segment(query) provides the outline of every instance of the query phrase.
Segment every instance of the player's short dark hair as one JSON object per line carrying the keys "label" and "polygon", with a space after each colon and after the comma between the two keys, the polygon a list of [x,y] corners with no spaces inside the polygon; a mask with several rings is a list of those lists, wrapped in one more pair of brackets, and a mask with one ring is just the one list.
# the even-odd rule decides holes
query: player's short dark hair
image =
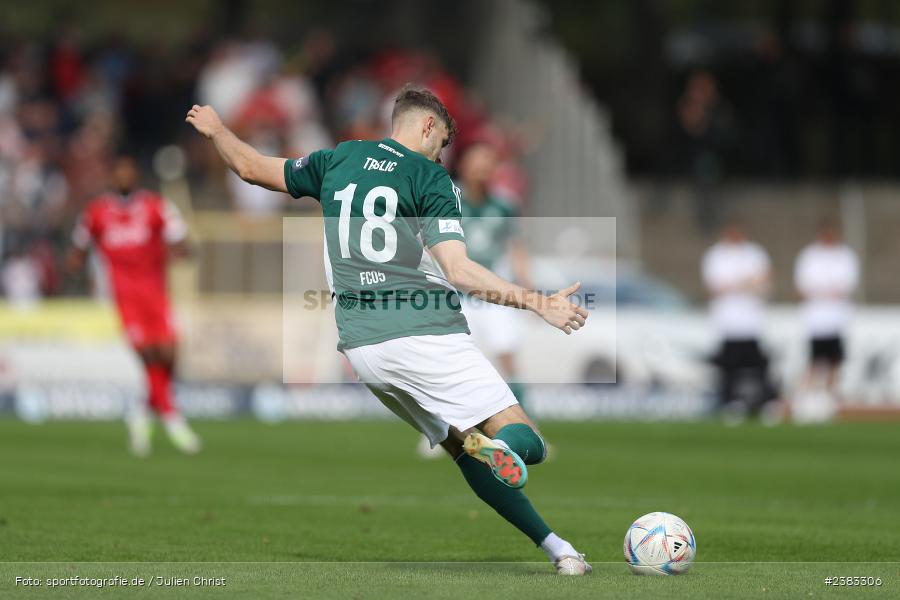
{"label": "player's short dark hair", "polygon": [[411,84],[407,84],[400,91],[396,97],[392,114],[392,121],[396,121],[398,117],[410,110],[417,109],[425,110],[433,113],[446,124],[448,131],[448,136],[445,146],[452,142],[457,132],[456,122],[450,114],[445,106],[435,94],[428,89]]}

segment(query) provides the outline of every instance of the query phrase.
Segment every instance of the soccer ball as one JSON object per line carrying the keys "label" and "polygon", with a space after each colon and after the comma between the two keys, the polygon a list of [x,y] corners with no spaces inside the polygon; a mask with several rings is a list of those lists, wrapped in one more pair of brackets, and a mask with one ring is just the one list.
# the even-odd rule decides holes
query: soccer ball
{"label": "soccer ball", "polygon": [[674,575],[686,573],[691,565],[696,553],[696,543],[692,530],[683,520],[676,516],[665,512],[653,512],[638,518],[627,530],[624,542],[624,553],[626,561],[633,573],[651,575]]}

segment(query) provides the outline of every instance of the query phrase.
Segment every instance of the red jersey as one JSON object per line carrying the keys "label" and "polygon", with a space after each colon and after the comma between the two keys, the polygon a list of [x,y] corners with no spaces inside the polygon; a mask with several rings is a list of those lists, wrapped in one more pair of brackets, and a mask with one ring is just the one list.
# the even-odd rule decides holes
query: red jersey
{"label": "red jersey", "polygon": [[144,190],[136,190],[126,197],[111,193],[98,197],[88,204],[73,234],[73,243],[84,250],[92,243],[105,260],[114,296],[127,333],[133,344],[138,346],[170,340],[174,337],[169,311],[166,287],[166,270],[169,244],[184,240],[188,231],[175,206],[156,193]]}

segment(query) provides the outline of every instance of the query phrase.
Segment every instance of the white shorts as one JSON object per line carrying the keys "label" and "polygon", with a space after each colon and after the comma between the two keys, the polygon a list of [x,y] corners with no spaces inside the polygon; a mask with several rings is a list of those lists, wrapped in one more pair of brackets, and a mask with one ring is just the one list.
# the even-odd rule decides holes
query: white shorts
{"label": "white shorts", "polygon": [[522,340],[519,309],[486,302],[474,297],[466,297],[461,306],[476,344],[483,352],[492,357],[503,354],[513,354],[519,350]]}
{"label": "white shorts", "polygon": [[345,354],[359,377],[389,409],[428,437],[433,447],[447,438],[450,426],[462,431],[473,427],[517,402],[508,385],[467,334],[457,333],[446,335],[426,335],[405,337],[345,350]]}

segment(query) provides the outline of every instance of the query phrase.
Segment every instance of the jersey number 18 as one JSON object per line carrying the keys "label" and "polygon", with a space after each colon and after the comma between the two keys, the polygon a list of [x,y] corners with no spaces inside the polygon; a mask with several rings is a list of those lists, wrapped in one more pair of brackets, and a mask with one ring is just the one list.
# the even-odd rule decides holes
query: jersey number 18
{"label": "jersey number 18", "polygon": [[[376,186],[367,193],[363,201],[363,213],[365,220],[360,232],[359,246],[363,256],[370,261],[377,263],[385,263],[394,258],[397,250],[397,232],[391,223],[395,220],[398,201],[397,192],[392,188],[385,186]],[[335,200],[341,202],[341,206],[338,229],[340,250],[342,258],[351,258],[350,245],[350,221],[352,204],[357,184],[351,183],[343,189],[335,193]],[[384,249],[376,250],[373,246],[373,234],[376,229],[383,231],[384,239]],[[383,215],[375,215],[375,203],[380,198],[385,198],[385,211]]]}

